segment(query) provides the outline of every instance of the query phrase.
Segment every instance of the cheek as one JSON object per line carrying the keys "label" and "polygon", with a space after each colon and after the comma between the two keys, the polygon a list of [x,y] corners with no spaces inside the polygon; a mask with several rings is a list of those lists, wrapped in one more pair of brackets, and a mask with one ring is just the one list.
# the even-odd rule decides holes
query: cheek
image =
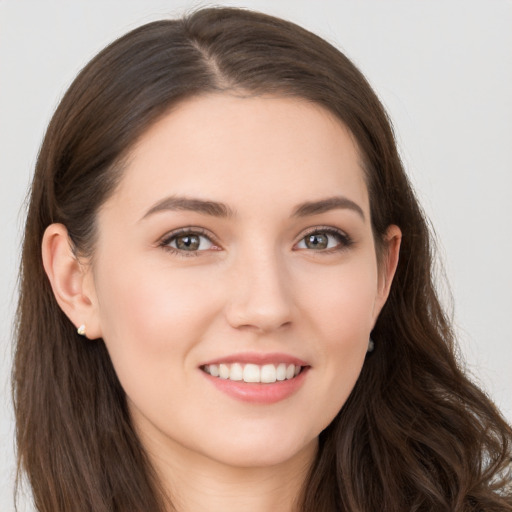
{"label": "cheek", "polygon": [[[208,288],[195,281],[191,281],[185,273],[170,272],[164,268],[154,268],[141,271],[144,266],[131,265],[127,262],[121,266],[108,269],[98,276],[101,325],[104,339],[116,368],[136,364],[141,370],[147,362],[148,367],[164,363],[163,355],[181,355],[180,360],[201,338],[201,334],[208,325],[215,313],[214,302],[208,294]],[[127,275],[141,276],[137,278],[126,279]]]}
{"label": "cheek", "polygon": [[[215,314],[215,302],[209,293],[209,288],[191,280],[186,273],[177,271],[172,272],[159,266],[141,272],[141,267],[126,261],[123,265],[99,275],[101,308],[101,318],[104,340],[118,378],[133,408],[163,427],[168,428],[177,409],[184,410],[198,398],[194,377],[197,362],[194,355],[202,342]],[[125,275],[141,275],[140,279],[126,279]]]}
{"label": "cheek", "polygon": [[317,358],[317,366],[322,374],[321,378],[313,380],[314,386],[310,390],[312,396],[329,398],[322,402],[319,412],[324,428],[329,424],[345,403],[356,382],[362,368],[367,351],[369,335],[373,326],[374,317],[373,313],[377,290],[377,275],[376,266],[370,263],[364,263],[339,268],[329,274],[329,278],[317,276],[316,283],[323,283],[322,287],[316,287],[314,292],[305,293],[305,282],[301,287],[300,299],[304,325],[309,324]]}
{"label": "cheek", "polygon": [[370,258],[369,261],[362,260],[349,265],[328,269],[313,276],[309,274],[307,279],[302,279],[297,289],[297,295],[301,309],[320,330],[322,339],[335,349],[341,349],[344,344],[360,343],[362,336],[366,338],[373,326],[374,316],[374,307],[377,295],[377,273],[376,266]]}

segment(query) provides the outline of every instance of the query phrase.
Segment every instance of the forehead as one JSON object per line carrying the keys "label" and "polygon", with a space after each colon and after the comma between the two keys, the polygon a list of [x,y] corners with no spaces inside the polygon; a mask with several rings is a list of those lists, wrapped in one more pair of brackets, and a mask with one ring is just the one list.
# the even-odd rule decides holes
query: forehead
{"label": "forehead", "polygon": [[348,195],[365,209],[368,201],[363,169],[357,146],[350,132],[337,118],[323,107],[302,99],[258,96],[243,97],[222,93],[191,98],[178,104],[143,135],[132,150],[118,190],[110,202],[123,201],[142,214],[149,204],[167,195],[177,194],[223,201],[236,208],[251,207],[260,208],[263,200],[270,205],[291,205],[307,199],[314,200],[338,194]]}

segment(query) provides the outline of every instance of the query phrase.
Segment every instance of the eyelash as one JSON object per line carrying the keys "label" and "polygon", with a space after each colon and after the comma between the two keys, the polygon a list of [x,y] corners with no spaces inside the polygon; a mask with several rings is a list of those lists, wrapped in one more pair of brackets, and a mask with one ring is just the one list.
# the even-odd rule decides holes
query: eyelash
{"label": "eyelash", "polygon": [[191,227],[187,228],[182,228],[169,234],[163,238],[159,244],[163,249],[169,252],[174,255],[182,257],[195,257],[200,256],[201,251],[186,251],[175,248],[169,245],[172,241],[180,236],[191,235],[201,236],[206,238],[211,241],[212,245],[216,245],[214,241],[212,236],[206,230],[199,228],[194,228]]}
{"label": "eyelash", "polygon": [[[189,235],[193,235],[205,237],[214,245],[216,244],[211,235],[206,230],[199,228],[194,228],[193,227],[180,229],[169,234],[160,241],[159,246],[172,254],[182,257],[195,257],[200,256],[202,251],[186,251],[175,248],[169,245],[172,241],[180,236]],[[338,239],[339,244],[332,248],[315,251],[311,250],[313,252],[318,252],[322,254],[330,254],[345,250],[353,244],[353,240],[347,234],[340,230],[330,227],[323,227],[319,226],[303,234],[298,243],[303,241],[307,237],[317,234],[330,235]],[[306,249],[298,249],[301,250],[308,250]]]}
{"label": "eyelash", "polygon": [[[353,243],[353,241],[349,235],[342,231],[331,227],[325,226],[326,227],[320,226],[321,227],[316,227],[302,235],[301,239],[298,241],[300,242],[310,236],[317,234],[330,235],[335,237],[338,241],[338,245],[332,248],[315,251],[312,250],[312,252],[317,252],[323,254],[331,254],[336,252],[340,252],[344,250],[349,248]],[[299,249],[302,250],[308,250],[306,249]]]}

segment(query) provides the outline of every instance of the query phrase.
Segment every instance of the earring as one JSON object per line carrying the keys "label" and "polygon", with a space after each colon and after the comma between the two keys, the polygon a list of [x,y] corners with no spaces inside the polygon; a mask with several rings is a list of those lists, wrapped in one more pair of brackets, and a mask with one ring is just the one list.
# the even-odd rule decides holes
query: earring
{"label": "earring", "polygon": [[86,332],[86,328],[84,324],[81,324],[77,329],[77,333],[82,336],[85,336]]}
{"label": "earring", "polygon": [[370,338],[369,339],[367,351],[369,353],[374,351],[375,345],[374,341]]}

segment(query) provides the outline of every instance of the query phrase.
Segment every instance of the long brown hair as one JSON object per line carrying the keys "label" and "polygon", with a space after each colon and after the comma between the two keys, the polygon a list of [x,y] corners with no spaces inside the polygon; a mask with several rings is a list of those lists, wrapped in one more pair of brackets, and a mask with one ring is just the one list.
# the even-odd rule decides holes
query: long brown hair
{"label": "long brown hair", "polygon": [[352,394],[330,426],[320,436],[320,449],[296,506],[302,511],[512,511],[510,480],[512,431],[489,399],[467,379],[456,360],[452,328],[438,301],[432,280],[432,249],[427,225],[400,162],[390,123],[380,102],[360,72],[342,53],[320,38],[291,23],[251,11],[223,8],[200,10],[183,19],[154,22],[138,28],[109,45],[82,70],[65,95],[51,120],[37,161],[24,237],[17,325],[17,345],[13,375],[13,389],[17,426],[18,468],[27,474],[39,512],[162,512],[169,506],[131,423],[125,398],[102,339],[84,343],[55,301],[41,262],[41,241],[46,227],[55,222],[64,223],[78,254],[93,254],[96,230],[95,215],[122,177],[123,160],[138,138],[179,100],[204,93],[226,90],[304,98],[330,109],[349,129],[357,141],[364,162],[375,241],[380,242],[389,224],[397,224],[403,232],[402,253],[390,295],[373,332],[376,350],[368,356]]}

